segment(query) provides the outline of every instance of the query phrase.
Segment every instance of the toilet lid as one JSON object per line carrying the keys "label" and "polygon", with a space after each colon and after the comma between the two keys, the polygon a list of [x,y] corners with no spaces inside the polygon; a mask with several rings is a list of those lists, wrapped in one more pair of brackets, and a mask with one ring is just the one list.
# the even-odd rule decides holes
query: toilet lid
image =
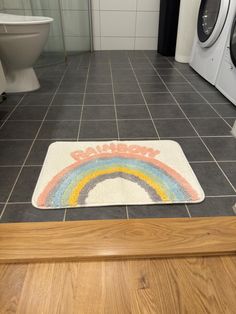
{"label": "toilet lid", "polygon": [[49,17],[35,16],[28,16],[16,15],[10,14],[0,13],[0,24],[8,25],[21,24],[41,24],[50,23],[54,20],[53,19]]}

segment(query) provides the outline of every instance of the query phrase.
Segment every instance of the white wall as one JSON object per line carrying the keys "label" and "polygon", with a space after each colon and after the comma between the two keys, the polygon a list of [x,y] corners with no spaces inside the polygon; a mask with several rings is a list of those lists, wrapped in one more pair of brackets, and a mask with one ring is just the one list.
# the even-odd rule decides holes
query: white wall
{"label": "white wall", "polygon": [[[150,49],[157,49],[159,14],[159,0],[92,0],[93,25],[94,43],[95,50],[106,50],[125,49],[129,50]],[[68,51],[75,51],[88,50],[90,45],[89,34],[88,11],[88,0],[61,0],[63,22],[66,46]],[[53,16],[55,21],[59,21],[58,0],[32,0],[34,7],[34,12],[38,15]],[[0,0],[6,13],[31,15],[31,9],[30,0]],[[46,49],[50,51],[61,50],[62,44],[60,22],[54,22],[51,28],[50,37]]]}
{"label": "white wall", "polygon": [[66,46],[69,51],[73,51],[90,50],[90,32],[89,28],[88,7],[88,0],[61,0],[62,6],[62,11],[64,26],[64,30],[65,36]]}
{"label": "white wall", "polygon": [[93,22],[94,44],[95,50],[117,50],[115,49],[136,50],[143,49],[152,50],[157,48],[158,36],[159,12],[160,0],[92,0],[93,16]]}

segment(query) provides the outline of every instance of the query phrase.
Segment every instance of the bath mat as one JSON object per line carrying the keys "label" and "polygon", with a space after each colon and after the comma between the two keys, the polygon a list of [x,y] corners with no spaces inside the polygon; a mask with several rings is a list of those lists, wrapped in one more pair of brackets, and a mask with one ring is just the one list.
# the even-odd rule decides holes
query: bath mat
{"label": "bath mat", "polygon": [[98,142],[56,142],[50,145],[32,199],[32,203],[35,207],[43,209],[101,206],[117,205],[195,203],[203,201],[204,193],[179,144],[173,141],[120,141]]}

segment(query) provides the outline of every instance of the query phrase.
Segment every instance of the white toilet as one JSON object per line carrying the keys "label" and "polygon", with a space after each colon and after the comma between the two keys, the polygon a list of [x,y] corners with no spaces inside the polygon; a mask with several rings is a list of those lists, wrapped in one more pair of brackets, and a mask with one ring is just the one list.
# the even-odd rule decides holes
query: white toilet
{"label": "white toilet", "polygon": [[39,89],[40,85],[33,68],[34,64],[40,55],[48,38],[50,28],[50,24],[53,20],[53,18],[33,16],[23,16],[0,13],[0,56],[5,74],[7,83],[6,92],[13,93],[31,91]]}

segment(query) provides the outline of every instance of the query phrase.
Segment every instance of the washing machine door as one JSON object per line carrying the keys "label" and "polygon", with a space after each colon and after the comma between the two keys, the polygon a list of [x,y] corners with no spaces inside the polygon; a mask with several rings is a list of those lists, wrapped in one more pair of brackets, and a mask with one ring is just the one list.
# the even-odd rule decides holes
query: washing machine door
{"label": "washing machine door", "polygon": [[230,40],[230,52],[232,61],[235,67],[236,67],[236,17],[235,17],[232,28]]}
{"label": "washing machine door", "polygon": [[213,45],[220,35],[226,21],[230,5],[230,0],[202,0],[199,11],[198,20],[198,26],[197,33],[198,31],[199,44],[203,47],[207,48]]}

